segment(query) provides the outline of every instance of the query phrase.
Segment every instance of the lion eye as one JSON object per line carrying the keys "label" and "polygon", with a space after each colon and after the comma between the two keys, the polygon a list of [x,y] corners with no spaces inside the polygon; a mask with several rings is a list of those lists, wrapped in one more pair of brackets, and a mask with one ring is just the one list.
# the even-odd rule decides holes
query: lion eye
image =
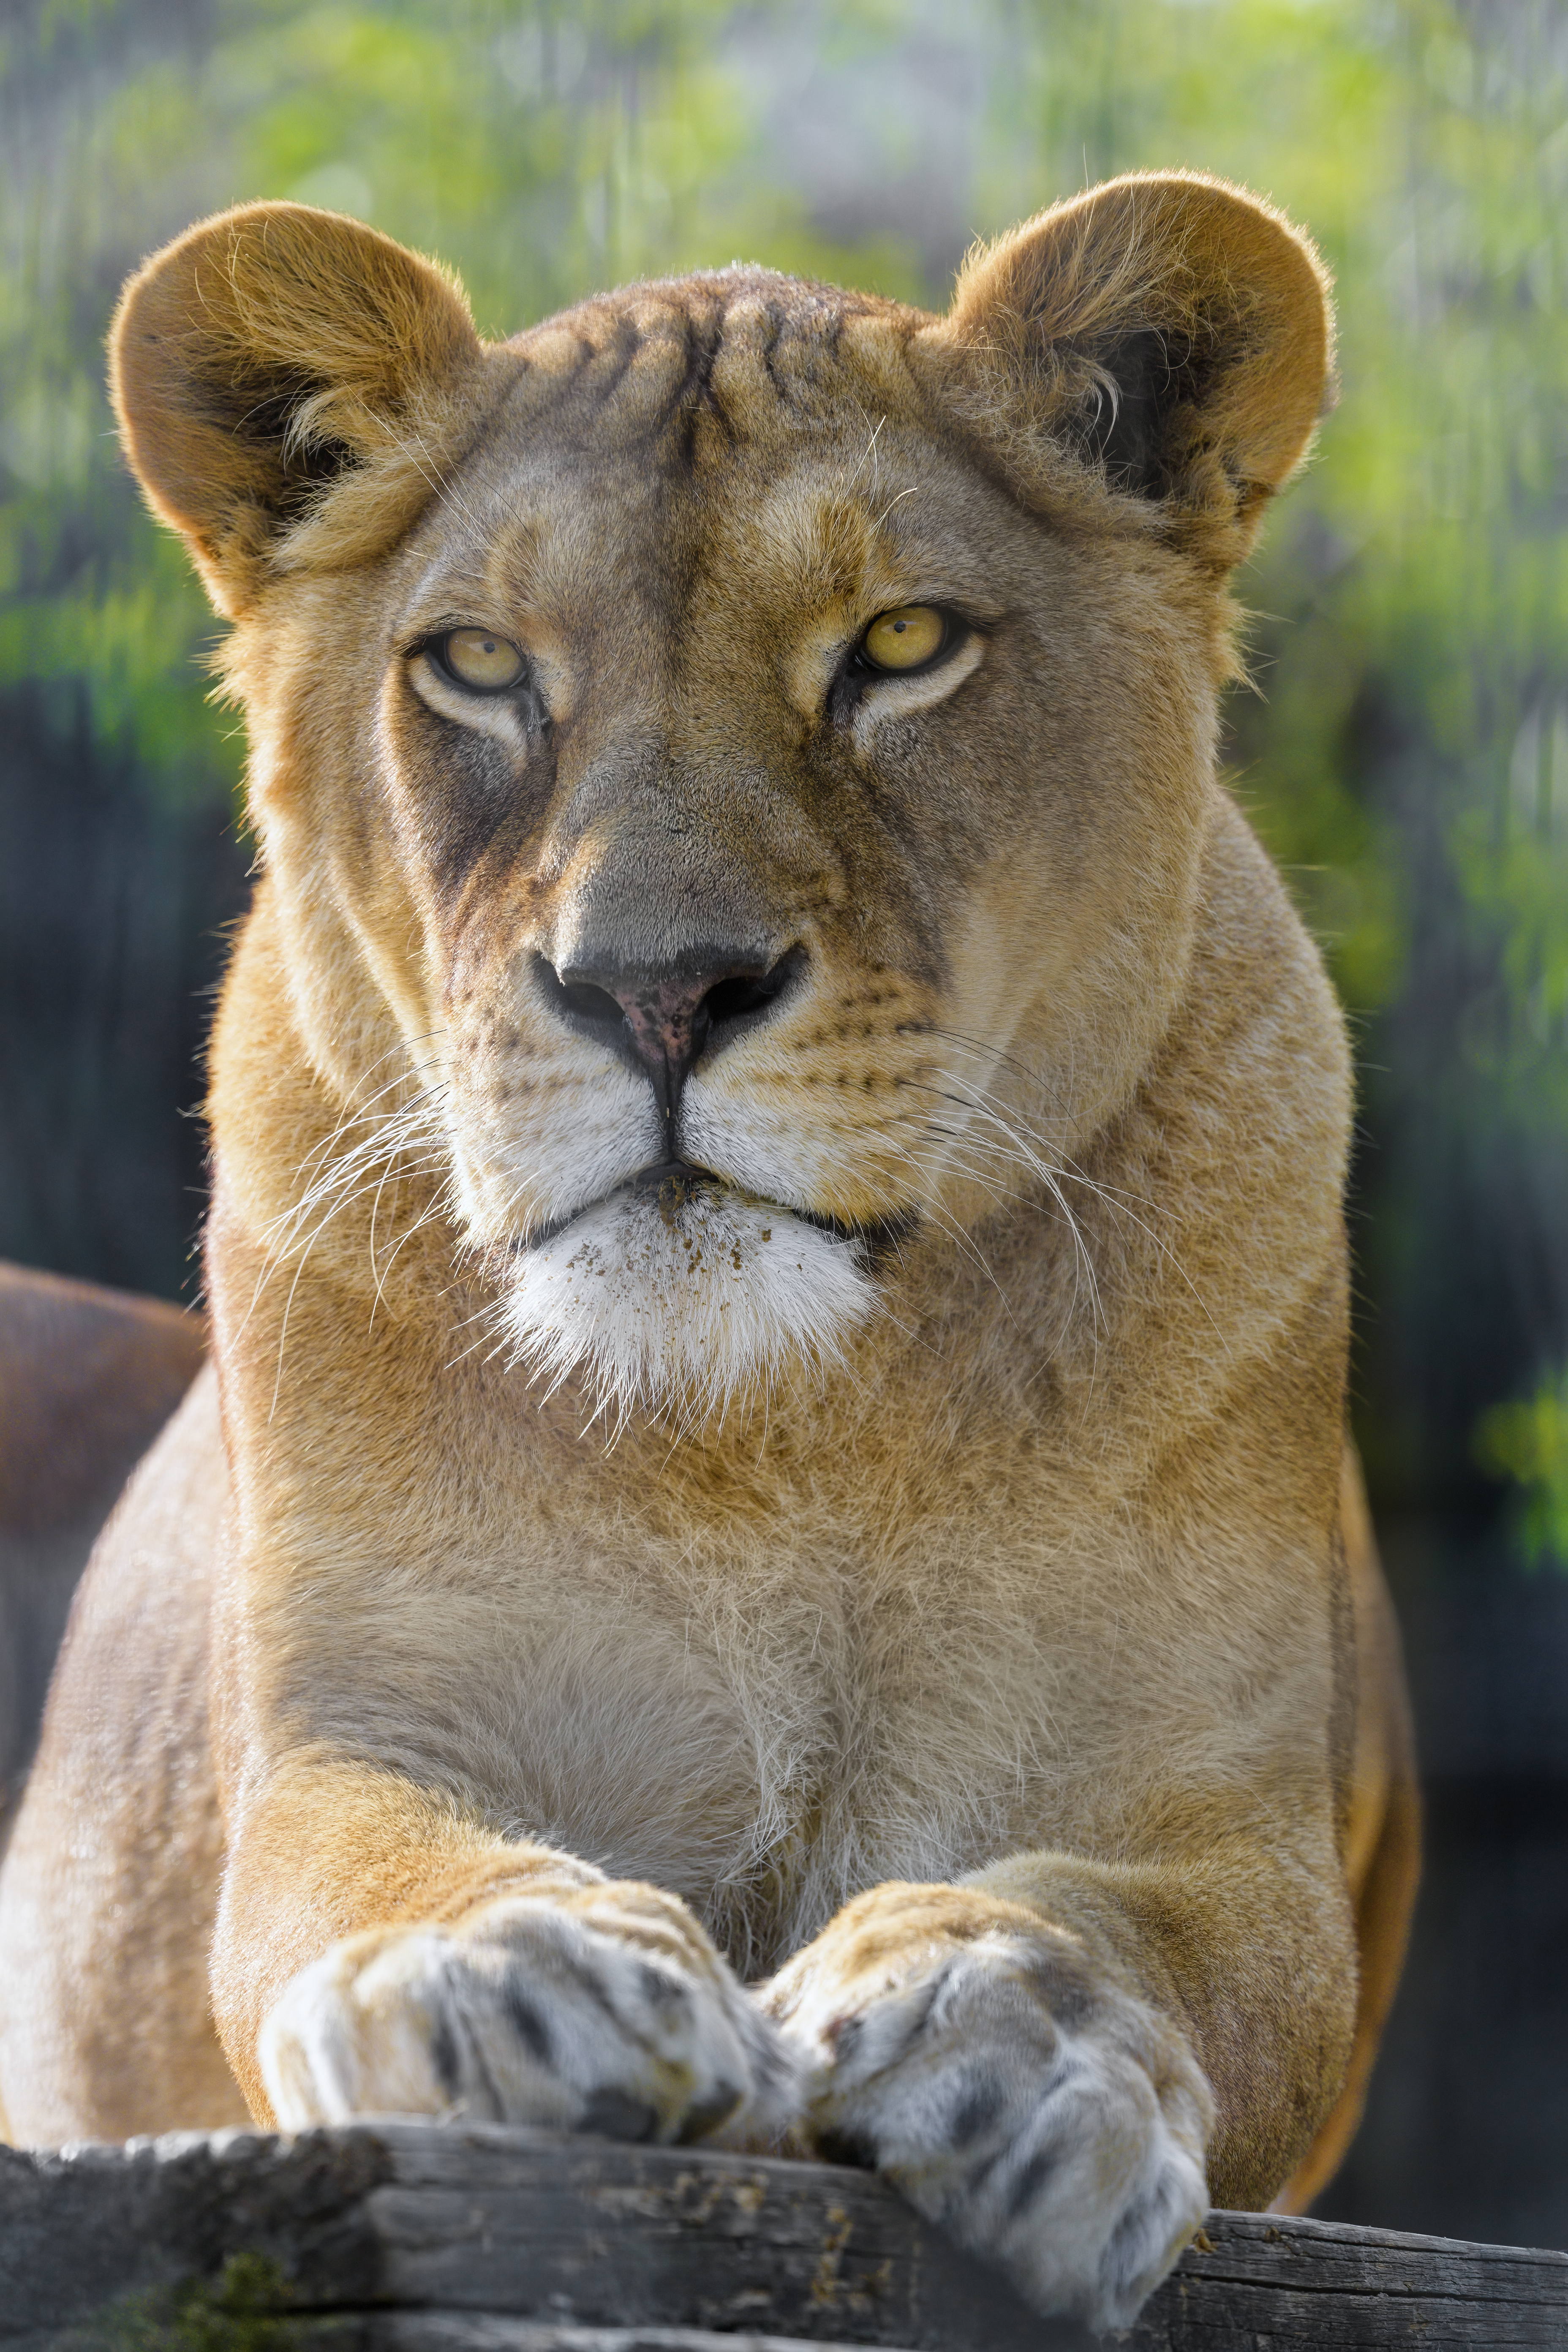
{"label": "lion eye", "polygon": [[486,631],[476,629],[453,630],[441,641],[440,653],[446,667],[460,683],[481,691],[500,691],[517,684],[526,667],[523,656],[514,645]]}
{"label": "lion eye", "polygon": [[859,647],[864,658],[874,667],[887,671],[909,671],[922,667],[942,651],[949,633],[946,618],[939,609],[927,605],[912,605],[895,609],[879,616],[868,625]]}

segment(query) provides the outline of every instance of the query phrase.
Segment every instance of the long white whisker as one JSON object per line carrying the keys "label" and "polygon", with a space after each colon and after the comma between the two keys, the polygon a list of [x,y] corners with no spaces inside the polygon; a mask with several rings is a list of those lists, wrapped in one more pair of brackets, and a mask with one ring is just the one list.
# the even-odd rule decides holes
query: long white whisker
{"label": "long white whisker", "polygon": [[[245,1321],[248,1321],[274,1272],[298,1251],[298,1259],[279,1326],[274,1390],[268,1420],[274,1416],[280,1390],[289,1327],[296,1294],[311,1255],[328,1226],[349,1207],[370,1195],[372,1202],[368,1250],[375,1283],[371,1318],[383,1297],[387,1267],[377,1267],[376,1215],[388,1181],[416,1181],[432,1176],[449,1178],[450,1164],[438,1109],[445,1089],[427,1083],[388,1117],[376,1120],[371,1110],[346,1104],[335,1129],[303,1155],[298,1173],[309,1176],[303,1190],[264,1232],[265,1252]],[[359,1126],[370,1126],[371,1132],[340,1151],[331,1150],[338,1139]],[[407,1081],[402,1073],[371,1097],[376,1103]],[[441,1208],[441,1191],[425,1216]]]}
{"label": "long white whisker", "polygon": [[[988,1090],[971,1089],[956,1073],[946,1073],[952,1094],[935,1087],[926,1089],[988,1125],[1001,1140],[991,1148],[1016,1160],[1052,1192],[1064,1213],[1071,1221],[1073,1213],[1060,1187],[1067,1183],[1079,1184],[1143,1234],[1183,1282],[1224,1346],[1227,1344],[1205,1302],[1170,1244],[1149,1220],[1160,1214],[1158,1204],[1142,1195],[1090,1176],[1065,1153],[1045,1158],[1044,1139],[1025,1133],[1016,1118],[999,1108]],[[942,1033],[979,1053],[984,1050],[979,1042],[964,1039],[960,1032]],[[1016,1061],[1009,1066],[1028,1076]]]}

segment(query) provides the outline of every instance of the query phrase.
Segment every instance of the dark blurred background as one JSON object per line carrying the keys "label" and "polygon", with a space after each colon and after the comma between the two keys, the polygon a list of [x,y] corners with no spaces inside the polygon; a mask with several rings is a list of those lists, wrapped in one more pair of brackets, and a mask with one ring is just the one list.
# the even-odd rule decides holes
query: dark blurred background
{"label": "dark blurred background", "polygon": [[116,454],[101,383],[101,341],[119,282],[145,252],[203,212],[246,196],[292,196],[353,212],[461,268],[483,329],[504,334],[604,282],[741,256],[940,306],[966,243],[1080,185],[1132,165],[1210,167],[1268,194],[1315,233],[1340,284],[1342,395],[1313,463],[1238,585],[1252,618],[1252,683],[1230,697],[1231,781],[1289,877],[1352,1013],[1363,1092],[1352,1212],[1360,1298],[1355,1422],[1410,1652],[1428,1794],[1430,1855],[1414,1953],[1362,2138],[1325,2210],[1436,2233],[1568,2245],[1568,11],[1541,0],[874,0],[739,6],[719,0],[610,0],[563,8],[515,0],[4,0],[0,7],[0,1255],[175,1298],[195,1296],[203,1181],[201,1046],[214,983],[247,889],[237,722],[205,704],[202,661],[215,627],[176,549],[143,516]]}

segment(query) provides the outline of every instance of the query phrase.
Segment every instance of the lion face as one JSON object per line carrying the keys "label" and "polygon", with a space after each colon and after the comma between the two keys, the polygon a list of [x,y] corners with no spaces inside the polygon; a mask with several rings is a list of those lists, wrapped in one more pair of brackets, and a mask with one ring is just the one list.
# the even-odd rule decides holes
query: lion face
{"label": "lion face", "polygon": [[[120,329],[121,400],[136,462],[238,620],[230,665],[255,735],[253,793],[271,886],[290,908],[297,1001],[313,1057],[360,1118],[372,1097],[444,1186],[444,1208],[484,1267],[510,1343],[551,1380],[576,1374],[598,1404],[708,1413],[795,1363],[833,1360],[921,1235],[970,1231],[1010,1192],[1043,1189],[1127,1097],[1179,1000],[1192,924],[1226,627],[1222,583],[1268,469],[1221,449],[1220,394],[1273,345],[1213,332],[1207,371],[1143,355],[1163,393],[1032,358],[1027,440],[1000,402],[983,281],[1017,274],[1012,246],[975,267],[949,320],[743,269],[606,297],[492,352],[464,337],[450,289],[384,239],[292,207],[260,207],[210,226],[148,268]],[[296,416],[269,451],[231,427],[227,488],[154,446],[136,371],[176,339],[144,323],[184,298],[188,411],[223,378],[237,406],[292,367]],[[257,356],[254,291],[221,356],[192,349],[190,290],[213,238],[227,238],[226,283],[253,260],[279,310],[268,353]],[[293,241],[359,294],[353,373],[305,362]],[[1302,249],[1270,215],[1225,192],[1215,250],[1231,272],[1242,227],[1310,286],[1321,379],[1321,297]],[[366,338],[404,352],[402,386],[367,384]],[[1275,480],[1300,454],[1312,409],[1283,435],[1268,404]]]}
{"label": "lion face", "polygon": [[[1183,690],[1201,622],[1158,604],[1133,627],[1115,550],[1046,530],[918,416],[895,331],[763,279],[662,291],[558,331],[398,564],[363,671],[377,682],[374,893],[408,901],[419,926],[423,971],[406,1035],[425,1037],[465,1232],[496,1266],[518,1344],[554,1373],[583,1365],[620,1402],[668,1390],[717,1402],[795,1353],[829,1354],[876,1297],[878,1261],[930,1217],[968,1216],[1005,1163],[994,1120],[1047,1117],[1060,1143],[1087,1109],[1114,1097],[1177,978],[1206,778],[1206,698]],[[1037,1072],[1026,1110],[995,1075],[1025,1027]],[[1127,989],[1116,968],[1147,974],[1136,1034],[1101,1043]]]}

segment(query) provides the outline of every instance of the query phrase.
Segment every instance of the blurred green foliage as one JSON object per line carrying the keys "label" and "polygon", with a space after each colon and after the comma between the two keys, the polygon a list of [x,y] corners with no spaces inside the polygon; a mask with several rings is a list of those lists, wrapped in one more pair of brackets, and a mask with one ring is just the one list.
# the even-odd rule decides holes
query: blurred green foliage
{"label": "blurred green foliage", "polygon": [[[1568,1559],[1560,1362],[1568,1343],[1568,1262],[1561,1194],[1568,1164],[1568,28],[1558,0],[978,0],[957,12],[921,0],[740,5],[707,0],[31,0],[0,32],[5,201],[0,305],[0,691],[30,679],[63,729],[82,719],[165,802],[229,794],[242,747],[204,704],[199,656],[212,625],[177,551],[145,520],[118,463],[101,385],[100,342],[119,280],[146,250],[203,211],[247,195],[289,195],[351,211],[460,268],[483,329],[504,334],[606,281],[743,257],[938,305],[963,242],[1106,173],[1137,165],[1208,167],[1267,193],[1313,231],[1339,282],[1342,395],[1318,454],[1239,586],[1251,610],[1251,678],[1230,709],[1232,778],[1323,943],[1364,1045],[1366,1126],[1357,1233],[1367,1325],[1358,1412],[1374,1489],[1386,1503],[1457,1493],[1479,1458],[1531,1490],[1535,1544]],[[1537,1402],[1490,1411],[1538,1383]]]}
{"label": "blurred green foliage", "polygon": [[1482,1417],[1478,1429],[1478,1451],[1484,1467],[1516,1483],[1522,1490],[1521,1529],[1528,1559],[1568,1560],[1568,1375],[1567,1371],[1527,1400],[1493,1405]]}

